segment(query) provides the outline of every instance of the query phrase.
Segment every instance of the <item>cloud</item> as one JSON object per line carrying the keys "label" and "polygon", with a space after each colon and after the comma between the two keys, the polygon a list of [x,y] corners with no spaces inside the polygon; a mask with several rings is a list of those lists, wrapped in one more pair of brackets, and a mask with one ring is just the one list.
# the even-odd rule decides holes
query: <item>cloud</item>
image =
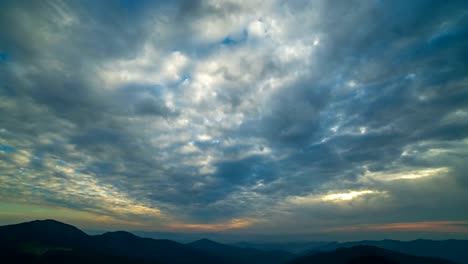
{"label": "cloud", "polygon": [[463,211],[468,185],[466,170],[468,126],[467,52],[468,38],[463,1],[442,5],[437,3],[369,1],[332,3],[328,1],[180,1],[93,3],[71,3],[60,1],[33,3],[6,1],[0,9],[0,95],[0,172],[0,187],[5,196],[0,203],[32,204],[52,208],[62,207],[111,219],[117,223],[137,222],[147,230],[156,229],[268,232],[283,230],[293,233],[304,233],[364,224],[381,226],[403,223],[466,221],[468,216]]}

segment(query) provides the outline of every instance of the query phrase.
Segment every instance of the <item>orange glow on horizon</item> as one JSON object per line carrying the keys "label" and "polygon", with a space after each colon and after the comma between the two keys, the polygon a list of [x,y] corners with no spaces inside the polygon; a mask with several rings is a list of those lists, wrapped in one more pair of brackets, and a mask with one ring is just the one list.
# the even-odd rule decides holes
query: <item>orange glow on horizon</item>
{"label": "orange glow on horizon", "polygon": [[438,232],[468,233],[468,221],[425,221],[421,222],[415,222],[393,223],[384,224],[368,225],[363,225],[340,227],[324,229],[323,232],[344,232],[367,231],[415,231]]}
{"label": "orange glow on horizon", "polygon": [[248,227],[255,223],[255,220],[238,219],[234,219],[226,223],[208,224],[199,224],[181,223],[177,223],[169,224],[166,226],[172,229],[177,229],[187,231],[201,231],[205,232],[208,231],[210,232],[223,231],[231,229],[236,229]]}

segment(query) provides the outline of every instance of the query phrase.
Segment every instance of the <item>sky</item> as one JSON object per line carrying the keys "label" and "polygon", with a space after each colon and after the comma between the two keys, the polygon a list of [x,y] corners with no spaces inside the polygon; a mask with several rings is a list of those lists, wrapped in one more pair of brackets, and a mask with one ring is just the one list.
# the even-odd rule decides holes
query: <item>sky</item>
{"label": "sky", "polygon": [[107,230],[125,229],[151,232],[212,233],[253,236],[260,235],[340,239],[367,238],[468,238],[468,3],[464,1],[345,0],[131,1],[27,1],[0,1],[0,225],[49,218],[74,224],[81,228]]}

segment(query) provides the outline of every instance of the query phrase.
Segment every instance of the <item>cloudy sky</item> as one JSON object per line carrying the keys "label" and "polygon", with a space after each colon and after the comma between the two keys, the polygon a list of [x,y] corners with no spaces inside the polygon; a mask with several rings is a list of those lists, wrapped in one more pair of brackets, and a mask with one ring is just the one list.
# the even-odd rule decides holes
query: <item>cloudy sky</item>
{"label": "cloudy sky", "polygon": [[402,235],[436,237],[468,237],[468,4],[464,1],[317,0],[227,1],[7,1],[0,2],[0,223],[5,224],[34,219],[53,218],[87,228],[183,232],[220,232],[236,234],[321,234],[340,239],[358,234],[384,238]]}

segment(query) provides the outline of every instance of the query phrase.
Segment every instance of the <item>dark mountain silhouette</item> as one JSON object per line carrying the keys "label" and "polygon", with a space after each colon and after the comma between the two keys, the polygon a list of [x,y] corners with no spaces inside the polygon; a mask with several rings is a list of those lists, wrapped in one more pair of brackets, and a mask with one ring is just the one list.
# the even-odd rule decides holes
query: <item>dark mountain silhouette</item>
{"label": "dark mountain silhouette", "polygon": [[196,250],[188,246],[169,240],[163,240],[147,238],[142,238],[127,232],[121,231],[116,232],[109,232],[95,237],[95,241],[104,249],[108,252],[118,252],[126,256],[149,260],[162,260],[169,263],[186,263],[190,262],[195,263],[220,263],[221,261],[217,258],[198,250]]}
{"label": "dark mountain silhouette", "polygon": [[19,263],[29,262],[34,263],[75,263],[75,259],[82,259],[78,263],[103,263],[103,260],[112,260],[116,263],[211,263],[221,263],[220,259],[182,244],[173,241],[142,238],[127,232],[111,232],[95,236],[90,236],[73,226],[52,220],[42,220],[0,227],[0,253],[3,258],[13,260],[11,263],[18,263],[17,260],[25,260]]}
{"label": "dark mountain silhouette", "polygon": [[386,264],[451,264],[455,263],[448,260],[426,257],[419,257],[396,252],[372,246],[361,246],[363,245],[349,248],[340,248],[330,252],[306,256],[295,259],[289,264],[322,264],[320,263],[335,264],[379,263]]}
{"label": "dark mountain silhouette", "polygon": [[4,250],[0,250],[1,263],[8,264],[19,264],[23,263],[34,264],[84,264],[82,263],[91,264],[102,264],[106,263],[119,264],[163,264],[167,262],[164,262],[147,260],[109,254],[83,250],[72,250],[68,251],[64,250],[54,250],[52,249],[41,255],[28,254],[23,252],[10,252],[6,254]]}
{"label": "dark mountain silhouette", "polygon": [[293,254],[285,251],[275,250],[267,251],[263,251],[251,248],[244,248],[227,245],[219,243],[206,239],[203,239],[187,244],[191,247],[221,258],[224,263],[256,263],[260,264],[264,263],[273,264],[278,264],[285,263],[293,259],[296,256]]}
{"label": "dark mountain silhouette", "polygon": [[468,240],[425,240],[421,239],[410,241],[387,240],[374,241],[370,240],[340,243],[331,243],[327,245],[312,248],[313,250],[324,251],[331,251],[341,247],[353,247],[359,245],[368,245],[399,252],[418,256],[435,257],[442,258],[461,263],[468,263]]}
{"label": "dark mountain silhouette", "polygon": [[66,246],[67,247],[75,247],[85,245],[89,239],[88,235],[74,226],[63,223],[53,220],[37,220],[29,222],[5,226],[0,226],[1,240],[7,240],[11,242],[39,241],[46,244]]}
{"label": "dark mountain silhouette", "polygon": [[248,242],[244,241],[242,242],[238,242],[231,245],[246,248],[253,248],[261,250],[281,250],[300,255],[315,252],[313,253],[317,253],[321,251],[313,249],[318,248],[326,246],[332,243],[338,243],[336,242],[310,241],[304,242]]}
{"label": "dark mountain silhouette", "polygon": [[[245,248],[222,244],[210,240],[204,239],[187,244],[183,244],[168,240],[162,239],[142,238],[131,233],[122,231],[105,233],[100,235],[89,235],[73,226],[52,220],[38,220],[30,222],[4,226],[0,226],[0,263],[30,263],[34,264],[65,263],[83,263],[100,264],[105,263],[122,264],[133,263],[137,264],[148,263],[159,264],[165,263],[169,264],[190,263],[216,264],[253,263],[259,264],[306,263],[398,263],[403,264],[410,263],[443,264],[454,263],[447,260],[424,257],[418,257],[370,246],[362,246],[352,247],[352,243],[342,243],[316,244],[316,250],[329,250],[330,252],[317,254],[316,251],[310,251],[300,258],[294,259],[294,254],[279,250],[264,251],[251,248]],[[390,247],[421,252],[426,248],[434,254],[440,250],[444,253],[466,251],[467,247],[462,247],[464,241],[451,240],[445,241],[434,241],[418,240],[413,243],[389,240],[379,242],[382,247]],[[336,249],[336,245],[347,245],[351,247]],[[405,244],[409,247],[397,247]],[[451,252],[446,248],[453,247]]]}

